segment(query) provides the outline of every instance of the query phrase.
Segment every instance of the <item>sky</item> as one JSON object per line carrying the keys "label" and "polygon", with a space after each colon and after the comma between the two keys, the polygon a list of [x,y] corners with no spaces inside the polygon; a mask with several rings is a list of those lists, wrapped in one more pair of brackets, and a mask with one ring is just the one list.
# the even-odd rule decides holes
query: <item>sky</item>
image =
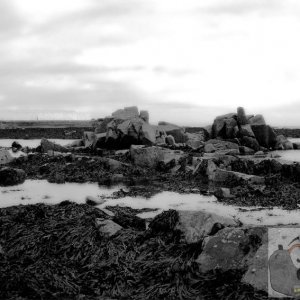
{"label": "sky", "polygon": [[150,122],[154,124],[162,120],[182,125],[201,125],[210,124],[216,116],[233,111],[239,106],[243,106],[248,114],[262,113],[268,123],[274,126],[300,126],[300,0],[117,0],[0,0],[0,106],[0,119],[81,119],[100,118],[111,114],[116,109],[135,105],[150,112]]}

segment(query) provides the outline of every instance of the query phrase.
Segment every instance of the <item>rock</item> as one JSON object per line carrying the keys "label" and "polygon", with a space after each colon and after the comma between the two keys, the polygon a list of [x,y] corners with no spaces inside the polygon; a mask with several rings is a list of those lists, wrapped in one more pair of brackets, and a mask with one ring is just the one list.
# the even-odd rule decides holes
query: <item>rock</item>
{"label": "rock", "polygon": [[0,185],[3,186],[8,186],[20,184],[24,182],[26,178],[26,174],[24,170],[20,169],[16,169],[7,167],[3,167],[5,168],[0,169]]}
{"label": "rock", "polygon": [[157,129],[159,132],[163,132],[167,135],[172,135],[174,138],[176,143],[185,143],[187,139],[186,137],[184,128],[180,127],[176,125],[164,122],[160,122],[158,126],[157,125]]}
{"label": "rock", "polygon": [[145,121],[147,123],[149,123],[149,112],[145,110],[141,110],[140,112],[140,116],[139,117]]}
{"label": "rock", "polygon": [[264,177],[262,177],[254,175],[250,175],[238,172],[224,170],[222,169],[217,169],[212,179],[215,182],[222,184],[227,184],[236,185],[245,183],[248,184],[263,184],[266,182],[265,181]]}
{"label": "rock", "polygon": [[201,272],[206,272],[218,269],[224,272],[226,271],[240,269],[244,267],[243,261],[245,254],[241,245],[246,244],[247,240],[243,230],[238,228],[224,228],[217,232],[216,235],[205,238],[204,243],[203,251],[199,256],[196,261],[199,265]]}
{"label": "rock", "polygon": [[17,150],[13,152],[16,152],[22,149],[22,147],[18,142],[14,141],[11,146],[14,150],[15,149]]}
{"label": "rock", "polygon": [[107,201],[106,200],[97,198],[92,196],[88,196],[87,195],[86,200],[85,202],[90,205],[94,206],[103,204]]}
{"label": "rock", "polygon": [[253,155],[256,157],[266,157],[266,154],[262,151],[258,151]]}
{"label": "rock", "polygon": [[254,150],[254,151],[258,151],[260,150],[260,146],[258,142],[255,138],[247,136],[243,136],[241,139],[241,141],[242,145],[243,145]]}
{"label": "rock", "polygon": [[84,146],[84,141],[81,139],[80,139],[73,141],[73,142],[65,146],[67,148],[74,148]]}
{"label": "rock", "polygon": [[141,167],[156,168],[160,162],[167,164],[174,159],[176,164],[183,156],[183,152],[181,151],[171,150],[155,146],[149,147],[147,147],[139,145],[132,145],[130,149],[130,155],[132,160],[134,164]]}
{"label": "rock", "polygon": [[261,114],[257,114],[259,115],[256,115],[250,118],[249,121],[250,125],[266,125],[266,123],[263,116]]}
{"label": "rock", "polygon": [[226,138],[231,139],[231,138],[235,138],[236,137],[237,129],[236,131],[237,125],[237,121],[235,119],[231,118],[232,119],[225,119],[225,132]]}
{"label": "rock", "polygon": [[292,150],[294,149],[293,144],[293,143],[289,141],[286,137],[282,135],[278,135],[277,138],[277,142],[275,148],[279,150]]}
{"label": "rock", "polygon": [[212,158],[201,158],[200,162],[198,164],[194,170],[193,173],[194,177],[195,175],[199,175],[204,179],[209,181],[214,179],[216,170],[217,170],[217,167]]}
{"label": "rock", "polygon": [[101,219],[103,218],[97,218],[95,222],[97,227],[101,233],[108,237],[110,237],[118,233],[122,228],[121,226],[111,220]]}
{"label": "rock", "polygon": [[277,142],[276,135],[274,131],[270,126],[266,125],[252,125],[251,127],[260,146],[262,146],[268,149],[272,148],[273,150],[275,147]]}
{"label": "rock", "polygon": [[122,168],[127,166],[127,165],[119,161],[113,159],[107,158],[103,158],[102,161],[103,162],[105,167],[109,170],[112,171],[116,171],[121,169]]}
{"label": "rock", "polygon": [[130,148],[130,155],[132,160],[135,165],[142,167],[146,167],[155,168],[157,165],[159,161],[163,161],[164,157],[164,153],[163,148],[154,146],[150,147],[146,147],[141,145],[132,145]]}
{"label": "rock", "polygon": [[224,119],[216,118],[214,121],[212,128],[212,136],[213,138],[220,137],[224,137],[226,134],[225,124],[225,120]]}
{"label": "rock", "polygon": [[7,164],[14,160],[15,159],[13,155],[12,151],[10,151],[6,149],[2,148],[1,150],[0,148],[0,165]]}
{"label": "rock", "polygon": [[147,123],[143,123],[141,128],[139,132],[140,137],[139,137],[141,142],[145,145],[151,145],[155,144],[156,140],[156,135],[155,128]]}
{"label": "rock", "polygon": [[106,137],[106,133],[97,133],[99,134],[95,134],[93,145],[93,149],[101,148],[105,147]]}
{"label": "rock", "polygon": [[241,125],[240,127],[239,134],[242,136],[252,137],[255,138],[255,136],[252,130],[251,125],[247,124],[245,125]]}
{"label": "rock", "polygon": [[200,211],[178,211],[178,221],[175,227],[175,229],[181,232],[186,243],[197,243],[203,240],[207,236],[213,233],[220,228],[223,228],[229,226],[233,227],[238,225],[233,219],[217,215],[217,214]]}
{"label": "rock", "polygon": [[98,123],[95,129],[95,134],[106,133],[107,129],[107,125],[115,118],[110,117],[106,117],[108,118],[101,119]]}
{"label": "rock", "polygon": [[204,152],[207,153],[212,153],[216,151],[216,150],[215,146],[211,143],[206,143],[204,147]]}
{"label": "rock", "polygon": [[242,282],[250,285],[256,289],[259,290],[268,291],[268,245],[267,243],[263,243],[263,245],[258,249],[256,253],[252,259],[249,263],[248,269],[246,273],[244,275],[242,279]]}
{"label": "rock", "polygon": [[51,142],[48,140],[44,138],[42,138],[41,143],[41,151],[45,153],[46,153],[50,150],[61,152],[65,153],[69,151],[66,147],[59,145],[55,143]]}
{"label": "rock", "polygon": [[209,139],[204,145],[211,144],[215,147],[216,150],[222,150],[235,149],[239,150],[239,145],[235,143],[228,141],[221,140],[217,139]]}
{"label": "rock", "polygon": [[239,147],[240,153],[240,154],[245,155],[253,155],[255,152],[256,151],[251,148],[245,146],[241,146]]}
{"label": "rock", "polygon": [[133,107],[125,107],[124,109],[120,109],[112,113],[112,117],[115,119],[122,119],[124,120],[134,118],[139,116],[138,108],[135,106],[131,106]]}
{"label": "rock", "polygon": [[238,107],[237,110],[237,121],[240,126],[248,124],[248,120],[246,116],[245,111],[243,107]]}
{"label": "rock", "polygon": [[293,147],[295,150],[299,150],[300,148],[300,143],[293,143]]}
{"label": "rock", "polygon": [[167,145],[171,145],[171,146],[175,145],[175,140],[173,136],[172,135],[168,135],[167,137],[166,135],[165,141]]}
{"label": "rock", "polygon": [[[95,141],[95,137],[96,137],[94,132],[84,132],[83,135],[83,139],[84,145],[86,148],[92,146]],[[54,149],[49,149],[52,150]]]}
{"label": "rock", "polygon": [[229,188],[218,188],[214,193],[214,195],[218,198],[232,198],[234,197],[231,193]]}
{"label": "rock", "polygon": [[212,128],[212,138],[220,137],[225,138],[231,138],[234,132],[233,128],[237,125],[236,120],[236,114],[234,113],[228,113],[230,114],[223,115],[216,117],[213,123]]}
{"label": "rock", "polygon": [[203,144],[205,140],[205,132],[203,131],[199,132],[193,133],[185,133],[186,137],[186,144],[192,148],[195,149],[197,149],[204,145]]}

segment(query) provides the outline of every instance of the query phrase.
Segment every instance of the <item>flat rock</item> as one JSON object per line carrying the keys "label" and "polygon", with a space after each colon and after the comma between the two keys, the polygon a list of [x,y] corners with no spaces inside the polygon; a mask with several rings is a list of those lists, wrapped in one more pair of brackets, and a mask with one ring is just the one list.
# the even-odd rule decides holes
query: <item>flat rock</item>
{"label": "flat rock", "polygon": [[101,219],[103,218],[97,218],[95,222],[97,227],[101,233],[103,233],[105,236],[110,237],[114,235],[119,232],[122,228],[121,226],[111,220]]}

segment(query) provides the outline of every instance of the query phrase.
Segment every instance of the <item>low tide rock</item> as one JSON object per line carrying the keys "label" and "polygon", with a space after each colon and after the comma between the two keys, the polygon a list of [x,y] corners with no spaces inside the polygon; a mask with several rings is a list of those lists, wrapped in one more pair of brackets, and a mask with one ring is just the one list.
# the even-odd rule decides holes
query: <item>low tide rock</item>
{"label": "low tide rock", "polygon": [[20,184],[24,182],[26,178],[26,174],[24,170],[20,169],[16,169],[7,167],[3,167],[5,168],[0,169],[0,185],[3,186],[8,186]]}
{"label": "low tide rock", "polygon": [[95,222],[97,227],[101,233],[108,237],[110,237],[114,235],[119,232],[122,228],[121,226],[111,220],[101,219],[103,218],[97,218]]}
{"label": "low tide rock", "polygon": [[217,214],[200,211],[178,211],[179,220],[175,228],[182,232],[184,239],[187,243],[196,243],[201,241],[207,236],[213,233],[219,228],[223,228],[229,226],[237,226],[237,223],[233,219],[217,215]]}
{"label": "low tide rock", "polygon": [[41,143],[41,151],[45,153],[46,153],[50,150],[54,151],[61,152],[65,153],[69,151],[66,147],[60,145],[52,142],[44,138],[42,138]]}

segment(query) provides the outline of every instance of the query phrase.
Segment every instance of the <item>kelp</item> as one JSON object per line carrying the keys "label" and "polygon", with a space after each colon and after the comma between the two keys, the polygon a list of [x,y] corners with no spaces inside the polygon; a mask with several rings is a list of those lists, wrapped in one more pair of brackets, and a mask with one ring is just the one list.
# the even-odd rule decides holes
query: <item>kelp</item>
{"label": "kelp", "polygon": [[[183,242],[174,226],[177,217],[173,210],[157,217],[150,225],[148,231],[138,226],[129,226],[123,229],[115,235],[109,238],[101,234],[95,223],[96,218],[109,218],[103,212],[92,206],[65,201],[60,204],[51,206],[42,204],[4,208],[0,210],[0,244],[3,251],[0,252],[0,299],[150,299],[268,299],[265,294],[256,292],[250,287],[240,283],[242,273],[234,271],[224,273],[212,272],[204,274],[199,271],[198,265],[195,260],[201,251],[201,244],[188,245]],[[130,214],[126,210],[126,220],[130,220]],[[132,214],[133,221],[137,218]],[[118,223],[118,217],[113,220]]]}

